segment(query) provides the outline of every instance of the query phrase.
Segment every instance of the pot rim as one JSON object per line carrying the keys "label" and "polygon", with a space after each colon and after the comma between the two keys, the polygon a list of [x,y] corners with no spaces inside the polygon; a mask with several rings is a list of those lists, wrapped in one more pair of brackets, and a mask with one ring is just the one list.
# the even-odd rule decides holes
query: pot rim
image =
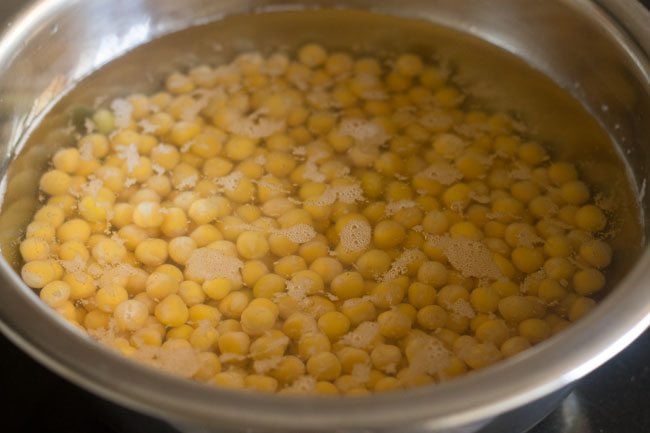
{"label": "pot rim", "polygon": [[[91,391],[114,401],[154,415],[205,425],[238,425],[244,420],[251,427],[273,427],[306,431],[357,428],[402,428],[409,423],[438,429],[476,423],[530,402],[559,389],[582,377],[621,351],[650,325],[650,299],[645,291],[650,277],[650,250],[646,249],[632,270],[620,283],[589,315],[560,334],[516,356],[491,367],[442,384],[394,393],[352,398],[336,399],[317,397],[270,396],[209,387],[171,376],[128,360],[97,343],[57,317],[20,278],[5,260],[0,260],[0,283],[3,288],[0,306],[0,329],[8,338],[41,363],[62,376]],[[634,1],[600,0],[601,11],[593,2],[563,0],[587,14],[592,14],[628,52],[644,76],[650,76],[650,14]],[[0,40],[0,66],[14,55],[20,41],[36,30],[40,22],[68,0],[39,0],[17,16]],[[623,24],[638,44],[621,30]]]}

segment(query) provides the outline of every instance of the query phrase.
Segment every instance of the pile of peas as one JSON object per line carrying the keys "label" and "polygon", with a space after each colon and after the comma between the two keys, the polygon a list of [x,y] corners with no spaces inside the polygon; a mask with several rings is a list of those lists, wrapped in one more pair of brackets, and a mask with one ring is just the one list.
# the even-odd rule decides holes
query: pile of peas
{"label": "pile of peas", "polygon": [[[551,161],[545,147],[524,137],[519,124],[506,114],[463,109],[463,93],[450,82],[447,72],[412,53],[385,60],[326,51],[321,45],[305,44],[293,58],[283,53],[240,55],[229,64],[216,67],[202,66],[168,75],[163,91],[150,95],[134,94],[96,111],[76,146],[57,150],[39,185],[46,199],[33,218],[20,245],[23,281],[63,318],[124,355],[189,378],[219,386],[288,394],[361,395],[440,382],[506,359],[550,337],[589,312],[596,304],[590,296],[606,287],[602,270],[610,264],[612,253],[602,234],[608,222],[572,163]],[[487,262],[497,273],[481,275],[450,260],[439,240],[464,239],[485,249]]]}

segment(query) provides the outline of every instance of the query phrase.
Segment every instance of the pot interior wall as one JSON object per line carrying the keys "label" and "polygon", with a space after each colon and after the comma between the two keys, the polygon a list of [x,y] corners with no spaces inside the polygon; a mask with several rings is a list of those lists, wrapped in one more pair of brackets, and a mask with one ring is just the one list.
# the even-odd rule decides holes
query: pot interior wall
{"label": "pot interior wall", "polygon": [[[100,69],[73,87],[12,151],[13,161],[4,176],[6,190],[0,222],[0,245],[4,257],[18,270],[17,241],[38,204],[38,180],[54,150],[71,143],[71,122],[84,110],[93,108],[99,101],[136,92],[148,92],[159,88],[163,76],[172,70],[202,63],[217,65],[239,53],[254,50],[265,52],[281,49],[291,50],[304,42],[319,41],[329,48],[382,55],[411,50],[451,68],[455,76],[454,80],[472,95],[466,105],[489,110],[506,110],[530,126],[529,136],[547,145],[556,159],[574,161],[585,179],[593,185],[601,203],[615,216],[607,234],[615,250],[615,260],[608,279],[613,286],[629,270],[642,251],[645,230],[631,169],[624,158],[632,152],[645,152],[640,143],[624,142],[614,143],[608,133],[580,102],[551,80],[508,52],[473,36],[421,20],[405,19],[359,11],[311,10],[233,16],[212,23],[193,27],[155,40],[137,48]],[[621,117],[614,129],[638,122],[639,111],[625,112],[618,98],[596,107],[586,107],[593,111],[619,110]],[[612,92],[633,99],[628,82],[612,82]],[[642,158],[633,163],[634,175],[643,177]],[[55,80],[49,84],[52,94],[62,91],[63,83]],[[637,104],[637,110],[647,109]]]}

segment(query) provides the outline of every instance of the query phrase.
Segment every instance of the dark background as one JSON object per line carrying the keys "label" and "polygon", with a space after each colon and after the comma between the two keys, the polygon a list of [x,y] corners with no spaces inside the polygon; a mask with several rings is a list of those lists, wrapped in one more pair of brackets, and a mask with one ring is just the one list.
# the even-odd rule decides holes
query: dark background
{"label": "dark background", "polygon": [[[0,407],[0,433],[168,433],[173,431],[161,422],[141,416],[97,398],[53,374],[36,363],[0,335],[0,393],[2,400]],[[647,332],[623,352],[600,368],[580,381],[575,389],[557,410],[529,433],[650,433],[650,349],[650,331]],[[0,22],[14,12],[25,1],[19,0],[0,0]],[[645,6],[650,8],[650,0],[642,0]]]}

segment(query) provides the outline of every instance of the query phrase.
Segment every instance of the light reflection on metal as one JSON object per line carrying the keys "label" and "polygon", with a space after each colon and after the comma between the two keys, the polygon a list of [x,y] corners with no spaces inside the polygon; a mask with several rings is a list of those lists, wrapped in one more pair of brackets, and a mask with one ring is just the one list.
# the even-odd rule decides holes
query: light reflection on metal
{"label": "light reflection on metal", "polygon": [[80,59],[78,68],[70,75],[76,78],[86,73],[90,70],[94,70],[102,66],[111,60],[123,54],[147,41],[151,38],[150,34],[151,26],[150,27],[151,20],[147,18],[129,28],[122,36],[115,33],[103,36],[96,51],[88,52]]}
{"label": "light reflection on metal", "polygon": [[558,412],[557,413],[561,415],[561,422],[562,424],[558,430],[577,433],[592,433],[592,428],[585,410],[582,408],[581,399],[577,392],[573,392],[564,400]]}

